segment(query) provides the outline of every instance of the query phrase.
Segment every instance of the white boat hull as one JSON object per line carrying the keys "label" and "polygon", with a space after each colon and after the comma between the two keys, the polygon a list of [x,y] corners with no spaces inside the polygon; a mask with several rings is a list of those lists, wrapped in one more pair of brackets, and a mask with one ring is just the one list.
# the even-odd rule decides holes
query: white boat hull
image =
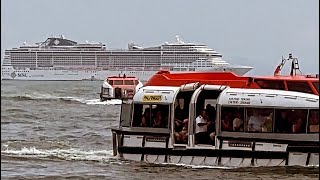
{"label": "white boat hull", "polygon": [[[105,80],[109,76],[121,74],[125,74],[128,76],[132,76],[137,77],[140,81],[145,82],[158,71],[122,71],[100,70],[47,70],[49,69],[43,70],[32,70],[28,69],[18,70],[15,69],[11,66],[3,66],[2,71],[1,80],[20,80],[53,81],[70,81],[93,80]],[[211,72],[220,71],[231,71],[239,75],[243,75],[252,69],[250,68],[252,67],[242,66],[238,67],[213,68],[209,69],[199,68],[195,71],[213,71]],[[185,71],[170,71],[173,73],[185,73]]]}

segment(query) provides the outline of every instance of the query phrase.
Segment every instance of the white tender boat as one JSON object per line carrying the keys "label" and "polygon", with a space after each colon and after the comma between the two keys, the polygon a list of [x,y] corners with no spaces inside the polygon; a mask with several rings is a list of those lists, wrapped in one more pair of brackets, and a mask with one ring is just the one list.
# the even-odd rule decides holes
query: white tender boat
{"label": "white tender boat", "polygon": [[203,166],[243,167],[254,166],[319,166],[319,96],[305,93],[265,89],[243,89],[217,85],[204,85],[198,86],[198,83],[184,84],[180,87],[160,86],[148,86],[140,88],[132,100],[124,100],[122,105],[120,122],[119,127],[112,127],[114,155],[126,160],[142,161],[152,163],[167,163]]}

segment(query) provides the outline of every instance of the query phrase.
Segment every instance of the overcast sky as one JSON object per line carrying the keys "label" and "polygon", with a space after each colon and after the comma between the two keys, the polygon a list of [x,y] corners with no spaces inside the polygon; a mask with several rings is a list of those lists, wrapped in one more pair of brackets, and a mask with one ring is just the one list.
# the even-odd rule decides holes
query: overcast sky
{"label": "overcast sky", "polygon": [[222,0],[218,1],[212,0],[130,0],[50,0],[1,0],[1,60],[5,49],[20,46],[23,42],[32,43],[45,41],[48,36],[62,34],[67,38],[79,42],[91,41],[104,43],[110,48],[127,48],[127,43],[134,42],[144,47],[153,46],[175,41],[175,36],[179,35],[183,41],[204,43],[222,54],[225,60],[233,64],[254,66],[254,69],[248,74],[261,75],[270,75],[281,60],[281,56],[287,57],[290,53],[299,58],[300,68],[303,73],[319,73],[319,0]]}

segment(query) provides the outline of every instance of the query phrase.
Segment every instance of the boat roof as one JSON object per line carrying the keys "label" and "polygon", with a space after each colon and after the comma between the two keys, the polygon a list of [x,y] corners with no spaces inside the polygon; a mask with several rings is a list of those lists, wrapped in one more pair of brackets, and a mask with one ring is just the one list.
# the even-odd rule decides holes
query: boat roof
{"label": "boat roof", "polygon": [[127,77],[119,76],[121,77],[117,76],[110,76],[106,78],[109,80],[138,80],[138,78],[137,77],[133,77],[129,76],[130,77],[126,76]]}
{"label": "boat roof", "polygon": [[317,95],[307,93],[288,91],[283,90],[263,89],[250,89],[232,88],[228,88],[223,91],[218,100],[218,103],[222,105],[243,106],[259,107],[268,106],[272,107],[276,106],[280,107],[303,108],[301,107],[315,108],[319,108],[319,96]]}
{"label": "boat roof", "polygon": [[180,86],[182,84],[193,82],[200,82],[203,84],[209,84],[209,82],[220,81],[230,81],[246,82],[253,79],[256,80],[275,80],[306,81],[315,81],[319,82],[319,75],[298,75],[290,76],[286,75],[272,76],[239,76],[232,72],[188,72],[176,73],[172,73],[168,71],[160,71],[153,76],[144,84],[147,86],[153,86],[151,85],[159,86],[172,85],[176,85]]}

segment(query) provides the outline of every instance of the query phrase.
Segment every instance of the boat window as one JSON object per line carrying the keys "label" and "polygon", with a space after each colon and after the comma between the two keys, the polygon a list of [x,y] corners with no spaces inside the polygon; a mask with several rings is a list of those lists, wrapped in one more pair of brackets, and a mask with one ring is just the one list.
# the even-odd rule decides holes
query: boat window
{"label": "boat window", "polygon": [[121,109],[120,124],[123,127],[129,127],[131,123],[132,107],[132,102],[128,102],[124,101],[123,102],[121,105]]}
{"label": "boat window", "polygon": [[313,94],[313,92],[308,83],[306,82],[301,82],[287,81],[288,90],[291,91],[295,91],[309,93]]}
{"label": "boat window", "polygon": [[138,80],[133,81],[135,82],[135,85],[139,84]]}
{"label": "boat window", "polygon": [[319,82],[312,82],[313,85],[319,94]]}
{"label": "boat window", "polygon": [[244,108],[230,107],[222,107],[221,110],[221,130],[224,131],[243,132],[244,128]]}
{"label": "boat window", "polygon": [[309,111],[308,127],[308,133],[319,133],[319,109],[312,109],[310,110]]}
{"label": "boat window", "polygon": [[305,133],[306,131],[307,112],[309,112],[305,109],[276,109],[275,112],[275,131],[273,132],[280,133]]}
{"label": "boat window", "polygon": [[124,80],[124,85],[134,85],[134,81],[132,80]]}
{"label": "boat window", "polygon": [[142,105],[144,104],[134,104],[134,105],[133,126],[138,127],[147,127],[162,128],[166,128],[168,127],[169,109],[169,105],[162,105],[148,104]]}
{"label": "boat window", "polygon": [[245,128],[247,132],[272,132],[273,123],[273,119],[274,109],[272,108],[247,108],[246,111],[245,126],[246,124]]}
{"label": "boat window", "polygon": [[284,82],[280,80],[255,80],[256,83],[263,89],[274,89],[285,90]]}
{"label": "boat window", "polygon": [[123,85],[123,80],[114,80],[114,84],[112,85]]}
{"label": "boat window", "polygon": [[108,84],[113,85],[113,80],[108,80]]}

